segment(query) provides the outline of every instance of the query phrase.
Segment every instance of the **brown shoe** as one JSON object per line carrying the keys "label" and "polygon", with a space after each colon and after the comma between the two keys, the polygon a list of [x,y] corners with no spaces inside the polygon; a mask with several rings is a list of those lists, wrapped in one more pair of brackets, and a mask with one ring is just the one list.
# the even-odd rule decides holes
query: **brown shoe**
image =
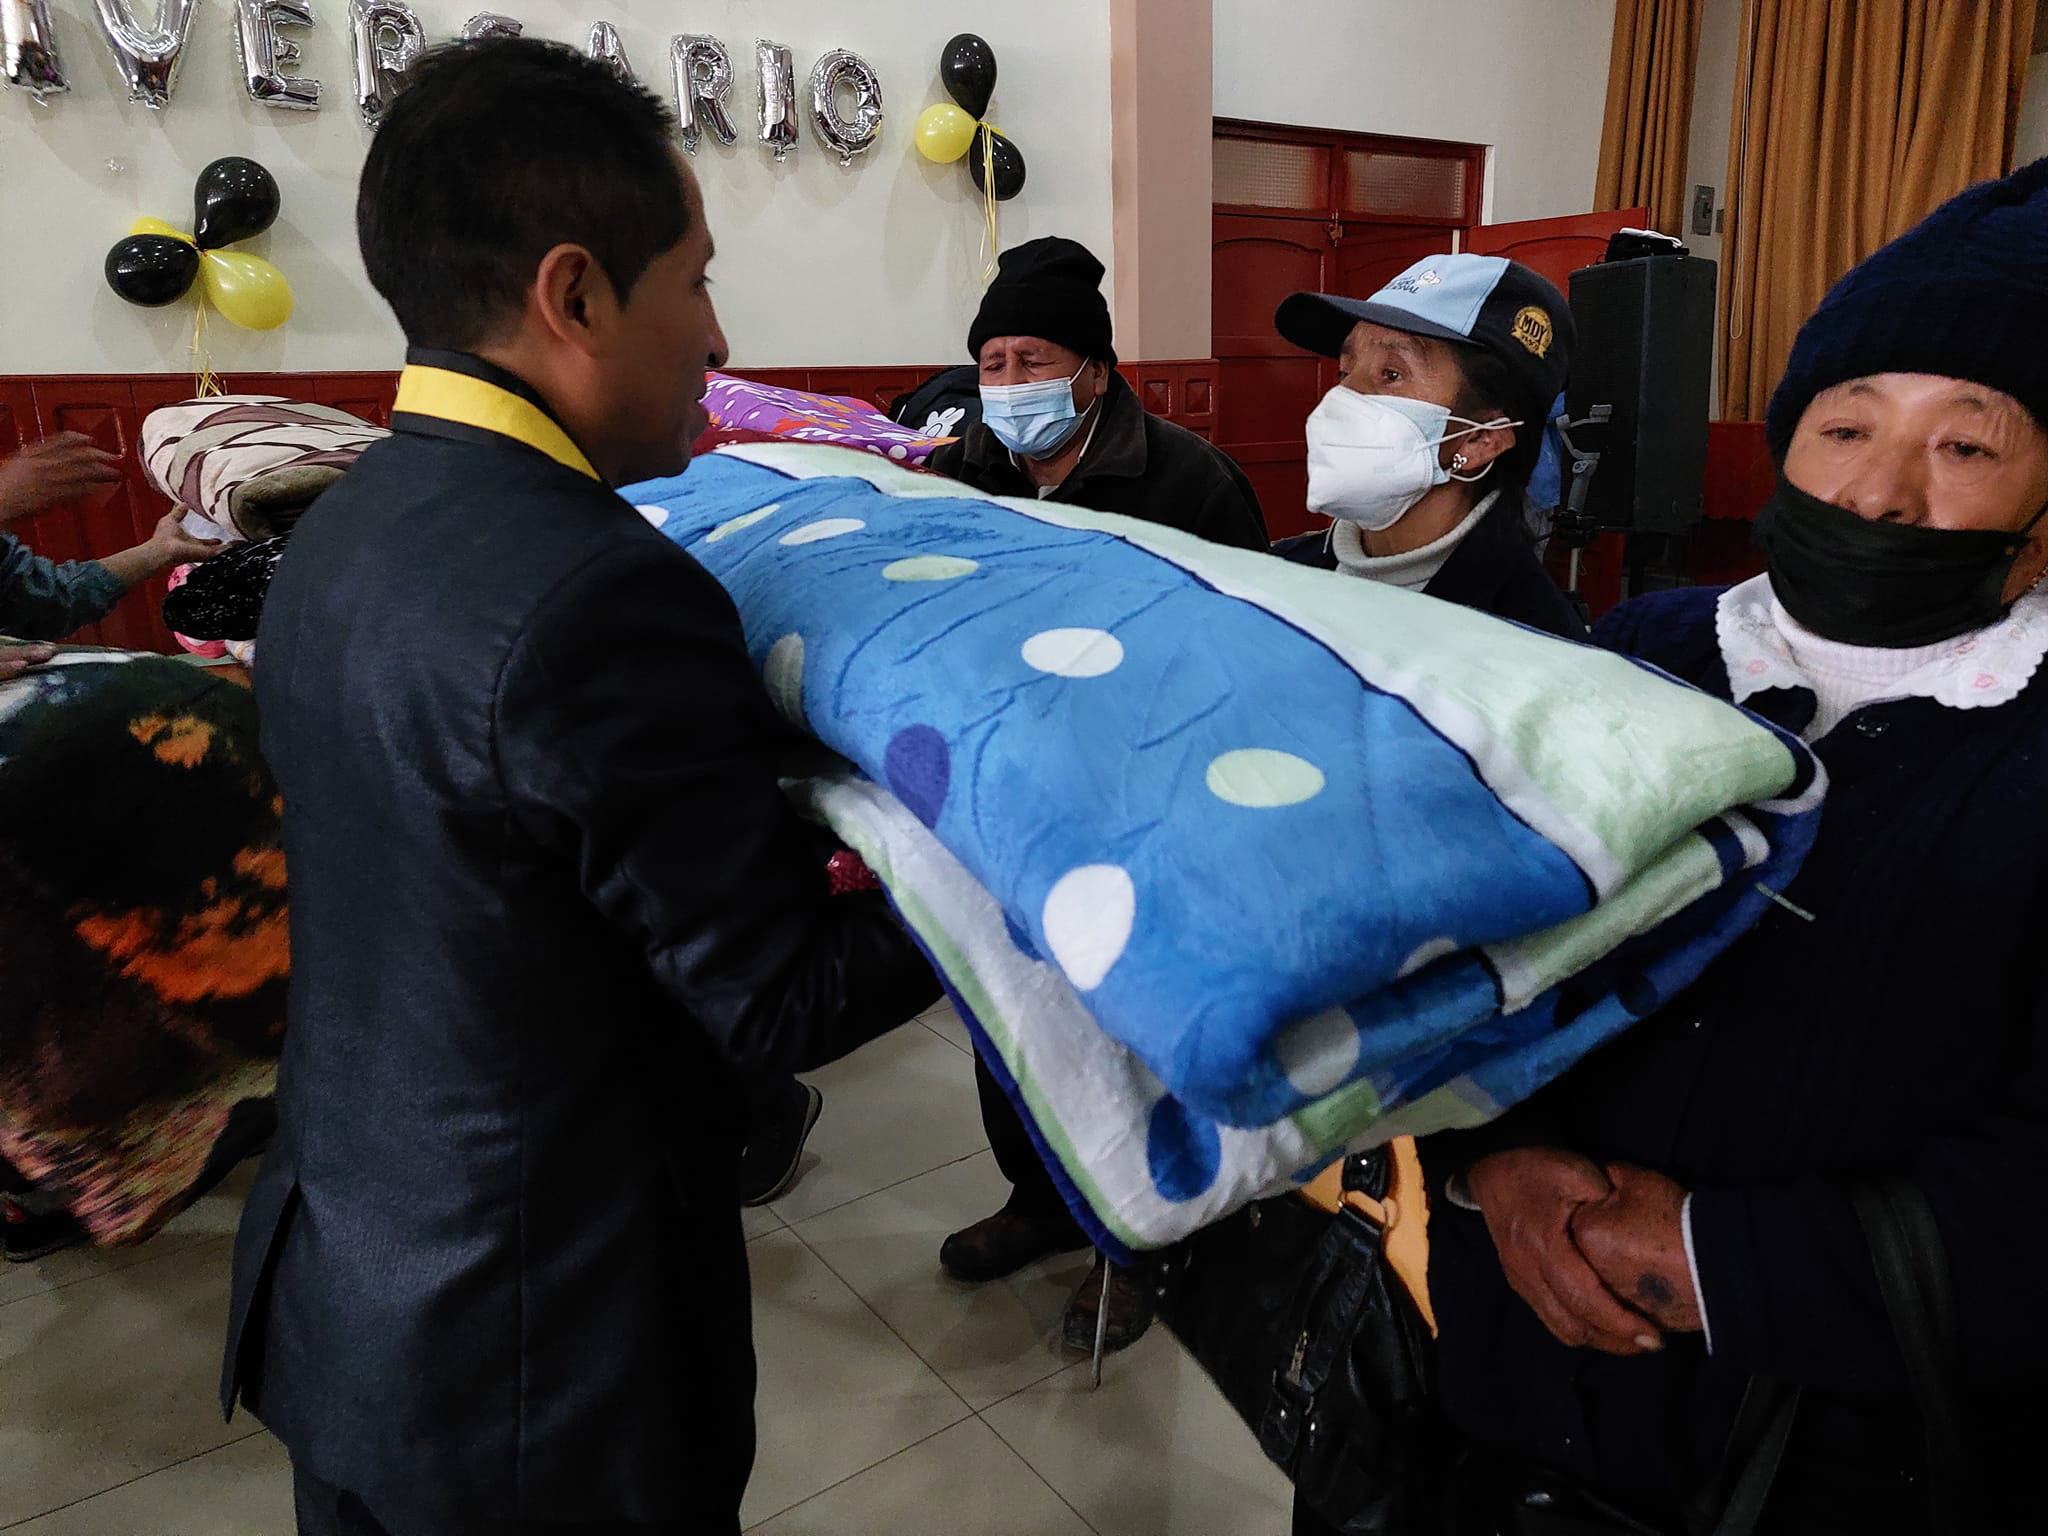
{"label": "brown shoe", "polygon": [[1068,1217],[1053,1221],[1014,1212],[1007,1204],[1004,1209],[947,1237],[940,1250],[940,1262],[947,1273],[960,1280],[977,1283],[1004,1277],[1043,1257],[1088,1247],[1087,1239]]}
{"label": "brown shoe", "polygon": [[1144,1335],[1154,1318],[1153,1294],[1139,1276],[1133,1272],[1098,1262],[1071,1300],[1062,1318],[1062,1341],[1067,1349],[1092,1356],[1096,1345],[1098,1309],[1101,1304],[1105,1268],[1108,1275],[1108,1317],[1103,1344],[1104,1354],[1115,1353],[1130,1346]]}

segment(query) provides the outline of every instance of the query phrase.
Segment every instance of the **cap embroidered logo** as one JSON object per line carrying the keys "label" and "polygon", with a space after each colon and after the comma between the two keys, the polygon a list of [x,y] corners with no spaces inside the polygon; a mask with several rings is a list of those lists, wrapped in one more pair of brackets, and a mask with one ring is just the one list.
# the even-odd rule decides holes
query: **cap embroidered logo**
{"label": "cap embroidered logo", "polygon": [[1531,305],[1520,310],[1515,317],[1512,327],[1512,335],[1527,351],[1540,358],[1546,356],[1554,340],[1554,324],[1549,314],[1542,307]]}
{"label": "cap embroidered logo", "polygon": [[1395,291],[1415,293],[1425,286],[1440,286],[1444,279],[1433,269],[1428,269],[1418,274],[1403,277],[1387,284],[1387,291]]}

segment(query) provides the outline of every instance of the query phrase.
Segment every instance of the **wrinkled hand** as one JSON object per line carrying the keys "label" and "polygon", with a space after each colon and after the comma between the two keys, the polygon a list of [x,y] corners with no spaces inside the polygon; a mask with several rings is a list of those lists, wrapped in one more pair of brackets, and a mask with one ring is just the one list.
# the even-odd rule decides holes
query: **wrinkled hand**
{"label": "wrinkled hand", "polygon": [[220,542],[197,539],[183,530],[181,513],[173,511],[159,521],[147,546],[160,568],[204,562],[220,552],[224,546]]}
{"label": "wrinkled hand", "polygon": [[1576,1216],[1614,1194],[1608,1175],[1589,1159],[1553,1148],[1522,1148],[1495,1154],[1475,1163],[1467,1175],[1468,1186],[1484,1217],[1509,1284],[1558,1340],[1569,1347],[1591,1347],[1616,1355],[1641,1355],[1662,1347],[1657,1329],[1645,1316],[1623,1304],[1577,1246],[1572,1231]]}
{"label": "wrinkled hand", "polygon": [[47,644],[8,645],[0,643],[0,681],[10,680],[20,676],[31,668],[47,662],[56,655],[55,647]]}
{"label": "wrinkled hand", "polygon": [[97,448],[84,434],[66,432],[29,446],[0,463],[0,525],[88,496],[108,494],[121,480],[119,456]]}
{"label": "wrinkled hand", "polygon": [[1682,1214],[1686,1191],[1666,1176],[1628,1165],[1610,1163],[1604,1171],[1614,1190],[1607,1198],[1578,1206],[1571,1215],[1571,1238],[1608,1288],[1669,1332],[1700,1332],[1703,1324],[1685,1252]]}

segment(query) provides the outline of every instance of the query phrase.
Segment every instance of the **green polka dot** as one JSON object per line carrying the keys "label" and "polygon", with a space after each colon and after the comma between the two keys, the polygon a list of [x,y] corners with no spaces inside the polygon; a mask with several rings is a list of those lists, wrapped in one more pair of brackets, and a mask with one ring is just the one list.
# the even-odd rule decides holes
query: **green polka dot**
{"label": "green polka dot", "polygon": [[899,560],[885,567],[882,574],[887,580],[905,582],[931,582],[953,580],[970,574],[978,569],[978,562],[960,557],[937,555],[923,555]]}
{"label": "green polka dot", "polygon": [[1305,802],[1320,793],[1326,783],[1324,773],[1303,758],[1277,750],[1253,748],[1227,752],[1211,761],[1205,779],[1209,791],[1229,804],[1250,808],[1279,808]]}
{"label": "green polka dot", "polygon": [[756,525],[780,510],[780,504],[776,503],[732,519],[712,530],[706,537],[706,543],[716,543],[735,533]]}

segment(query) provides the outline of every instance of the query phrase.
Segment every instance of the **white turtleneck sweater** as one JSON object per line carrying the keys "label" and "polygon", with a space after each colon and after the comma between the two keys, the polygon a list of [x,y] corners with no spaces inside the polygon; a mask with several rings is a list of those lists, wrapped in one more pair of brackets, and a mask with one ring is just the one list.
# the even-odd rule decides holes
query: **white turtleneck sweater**
{"label": "white turtleneck sweater", "polygon": [[1406,553],[1383,557],[1372,557],[1365,552],[1362,528],[1356,522],[1340,519],[1333,523],[1329,543],[1339,569],[1349,574],[1420,592],[1441,570],[1457,547],[1492,507],[1500,492],[1496,491],[1481,499],[1461,522],[1437,540]]}
{"label": "white turtleneck sweater", "polygon": [[1954,650],[1954,639],[1923,647],[1898,649],[1850,645],[1822,637],[1800,626],[1773,596],[1771,603],[1772,620],[1802,672],[1809,678],[1818,702],[1814,718],[1802,734],[1809,743],[1818,741],[1861,705],[1899,696],[1902,680]]}

